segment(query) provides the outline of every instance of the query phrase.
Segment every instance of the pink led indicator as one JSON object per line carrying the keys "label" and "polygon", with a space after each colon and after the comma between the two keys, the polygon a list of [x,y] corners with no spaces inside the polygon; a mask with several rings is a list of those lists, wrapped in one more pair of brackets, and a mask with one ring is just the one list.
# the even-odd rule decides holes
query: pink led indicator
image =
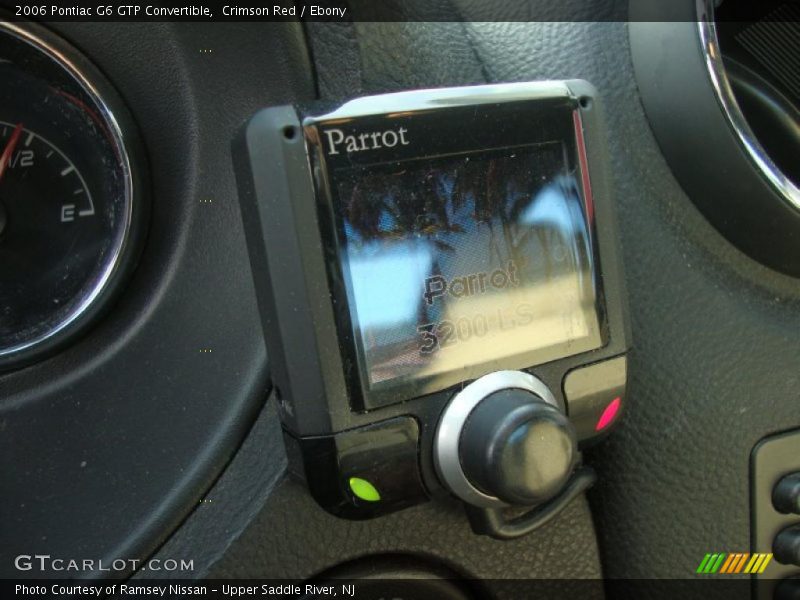
{"label": "pink led indicator", "polygon": [[618,397],[611,401],[604,410],[595,427],[595,431],[601,431],[610,425],[614,420],[621,406],[621,398]]}

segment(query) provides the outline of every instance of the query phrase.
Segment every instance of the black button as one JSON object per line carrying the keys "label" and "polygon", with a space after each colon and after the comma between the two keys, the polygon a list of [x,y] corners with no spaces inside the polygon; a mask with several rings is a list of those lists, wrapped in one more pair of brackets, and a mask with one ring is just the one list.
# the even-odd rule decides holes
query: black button
{"label": "black button", "polygon": [[783,580],[776,586],[773,596],[774,600],[800,600],[800,579],[796,577],[791,577]]}
{"label": "black button", "polygon": [[773,550],[774,558],[779,562],[783,564],[800,566],[800,525],[793,525],[781,531],[776,537],[773,543]]}
{"label": "black button", "polygon": [[793,473],[782,478],[773,489],[772,496],[772,501],[776,510],[784,514],[800,514],[800,473]]}

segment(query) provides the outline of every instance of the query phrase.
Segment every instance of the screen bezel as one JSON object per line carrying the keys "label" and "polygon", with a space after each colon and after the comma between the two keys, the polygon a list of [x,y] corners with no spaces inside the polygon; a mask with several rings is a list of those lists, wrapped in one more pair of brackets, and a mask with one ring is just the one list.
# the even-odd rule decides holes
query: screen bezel
{"label": "screen bezel", "polygon": [[[305,118],[303,125],[316,184],[320,232],[348,393],[354,409],[368,410],[439,392],[499,369],[524,369],[560,360],[603,348],[609,340],[606,306],[601,277],[593,201],[581,117],[577,101],[568,95],[498,103],[484,102],[454,106],[378,112],[367,110],[360,116],[349,114],[343,117],[337,114]],[[569,341],[542,349],[476,363],[464,369],[404,380],[389,380],[385,389],[370,389],[366,359],[359,334],[353,321],[348,295],[349,276],[344,258],[347,244],[343,223],[335,208],[338,197],[336,174],[340,169],[369,168],[379,164],[414,160],[425,161],[466,154],[478,160],[511,147],[524,147],[553,142],[561,143],[564,149],[567,173],[574,176],[578,184],[591,252],[592,276],[600,341],[582,346]],[[424,144],[407,147],[384,148],[356,154],[328,155],[323,133],[330,127],[345,128],[347,132],[374,131],[382,128],[397,128],[399,124],[413,125],[412,130],[425,130]],[[574,348],[571,352],[553,352],[564,346]]]}

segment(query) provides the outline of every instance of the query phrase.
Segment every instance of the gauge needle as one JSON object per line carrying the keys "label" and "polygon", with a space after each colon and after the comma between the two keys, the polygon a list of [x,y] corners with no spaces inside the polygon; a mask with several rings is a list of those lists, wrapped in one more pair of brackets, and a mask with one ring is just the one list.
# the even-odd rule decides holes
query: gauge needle
{"label": "gauge needle", "polygon": [[10,161],[15,148],[23,131],[23,125],[20,121],[15,127],[5,148],[0,156],[0,182]]}

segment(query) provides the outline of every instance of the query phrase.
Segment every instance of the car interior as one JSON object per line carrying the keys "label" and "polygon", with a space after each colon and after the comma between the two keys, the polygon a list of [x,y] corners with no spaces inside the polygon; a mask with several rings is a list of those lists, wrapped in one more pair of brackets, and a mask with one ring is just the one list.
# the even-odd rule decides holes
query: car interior
{"label": "car interior", "polygon": [[795,0],[488,0],[337,0],[230,4],[169,1],[138,4],[0,1],[0,563],[5,597],[223,597],[516,599],[521,598],[800,598],[800,4]]}

